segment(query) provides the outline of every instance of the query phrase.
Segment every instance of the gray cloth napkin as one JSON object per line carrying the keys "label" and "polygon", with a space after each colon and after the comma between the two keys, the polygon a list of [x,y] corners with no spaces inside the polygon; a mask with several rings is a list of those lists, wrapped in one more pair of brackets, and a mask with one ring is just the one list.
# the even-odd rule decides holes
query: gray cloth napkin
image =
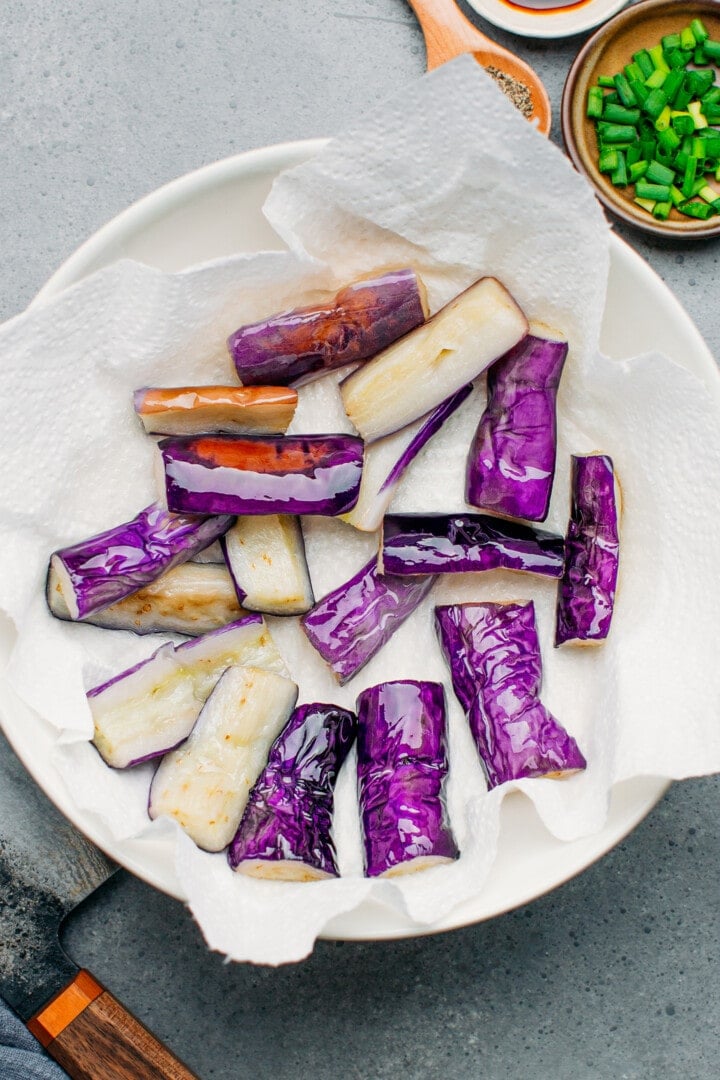
{"label": "gray cloth napkin", "polygon": [[20,1020],[0,998],[0,1079],[5,1080],[68,1080],[66,1072],[45,1054],[41,1046],[28,1031]]}

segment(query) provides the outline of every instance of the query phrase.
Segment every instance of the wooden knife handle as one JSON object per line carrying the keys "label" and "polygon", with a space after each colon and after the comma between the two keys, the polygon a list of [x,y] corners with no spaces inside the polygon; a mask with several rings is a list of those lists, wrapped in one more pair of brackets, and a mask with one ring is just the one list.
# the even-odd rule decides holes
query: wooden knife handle
{"label": "wooden knife handle", "polygon": [[73,1080],[199,1080],[196,1076],[186,1067],[85,970],[81,970],[73,981],[28,1022],[28,1028]]}

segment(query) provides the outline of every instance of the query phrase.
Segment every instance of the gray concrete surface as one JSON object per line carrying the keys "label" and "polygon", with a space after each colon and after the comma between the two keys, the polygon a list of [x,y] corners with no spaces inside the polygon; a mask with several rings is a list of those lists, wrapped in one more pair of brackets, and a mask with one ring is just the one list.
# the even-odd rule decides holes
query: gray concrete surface
{"label": "gray concrete surface", "polygon": [[[184,907],[122,872],[73,916],[65,932],[66,948],[104,982],[206,1080],[317,1077],[520,1080],[717,1080],[720,1025],[720,782],[715,777],[676,785],[640,828],[606,858],[554,893],[496,921],[437,937],[381,945],[320,943],[310,960],[281,970],[226,964],[208,952]],[[238,151],[274,142],[334,133],[365,107],[419,75],[425,67],[422,39],[405,0],[116,0],[5,0],[0,31],[0,250],[0,317],[19,313],[57,265],[99,226],[141,195],[188,170]],[[683,301],[716,355],[720,357],[719,244],[665,244],[619,229]],[[477,25],[535,65],[547,86],[557,115],[566,71],[584,38],[548,43],[512,38],[474,16]]]}

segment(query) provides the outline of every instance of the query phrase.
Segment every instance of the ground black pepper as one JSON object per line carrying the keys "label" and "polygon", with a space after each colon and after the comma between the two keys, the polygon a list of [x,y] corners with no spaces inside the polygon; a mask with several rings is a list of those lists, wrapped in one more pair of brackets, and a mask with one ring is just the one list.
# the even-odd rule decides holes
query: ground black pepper
{"label": "ground black pepper", "polygon": [[533,110],[532,96],[529,88],[523,83],[496,67],[489,66],[485,69],[502,91],[522,114],[525,118],[529,118]]}

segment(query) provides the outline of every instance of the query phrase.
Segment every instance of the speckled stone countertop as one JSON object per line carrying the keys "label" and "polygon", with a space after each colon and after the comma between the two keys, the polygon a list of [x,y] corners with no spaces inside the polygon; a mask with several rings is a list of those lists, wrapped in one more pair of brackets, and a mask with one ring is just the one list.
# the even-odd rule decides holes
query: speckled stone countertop
{"label": "speckled stone countertop", "polygon": [[[498,919],[445,935],[383,944],[319,943],[309,961],[278,970],[231,964],[208,952],[190,916],[180,904],[121,871],[69,919],[64,941],[73,958],[91,970],[205,1080],[332,1078],[429,1078],[501,1080],[717,1080],[720,1030],[720,780],[712,778],[678,783],[639,827],[612,853],[557,891]],[[338,132],[352,117],[424,71],[424,48],[416,22],[404,0],[153,0],[127,0],[111,5],[95,0],[5,0],[0,42],[2,195],[0,316],[20,313],[53,270],[94,230],[143,194],[198,166],[252,147]],[[671,287],[720,358],[720,241],[698,244],[661,242],[621,228],[617,229]],[[553,43],[513,38],[464,9],[483,30],[533,64],[548,87],[556,118],[551,137],[561,142],[557,117],[564,77],[584,37]],[[0,756],[11,753],[0,736]]]}

